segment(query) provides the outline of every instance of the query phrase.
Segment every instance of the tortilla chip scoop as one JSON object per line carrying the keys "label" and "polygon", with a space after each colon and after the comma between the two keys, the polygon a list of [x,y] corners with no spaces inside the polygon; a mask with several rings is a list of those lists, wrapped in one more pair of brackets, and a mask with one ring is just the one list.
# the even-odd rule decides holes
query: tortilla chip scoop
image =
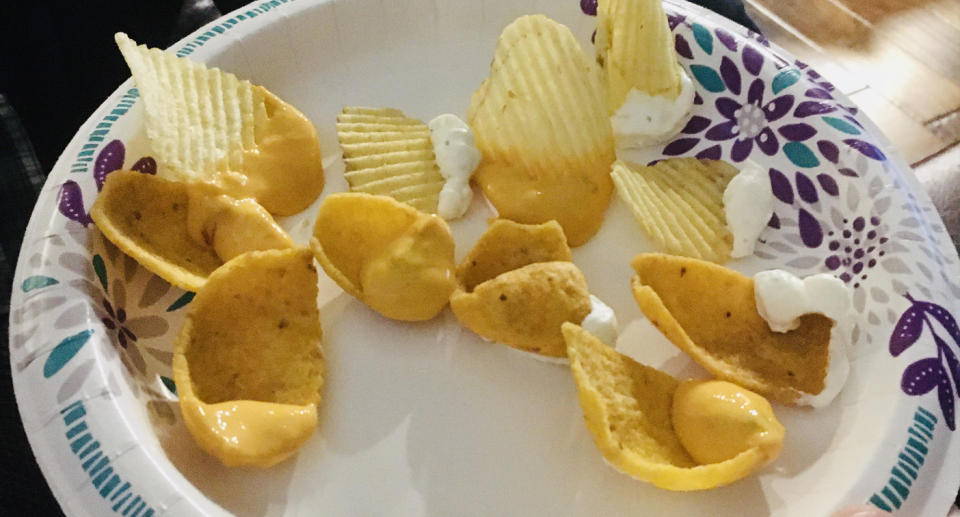
{"label": "tortilla chip scoop", "polygon": [[181,413],[188,429],[200,447],[226,465],[269,467],[291,456],[312,434],[317,425],[317,406],[320,402],[325,364],[321,349],[322,334],[317,305],[317,274],[309,248],[249,252],[234,258],[212,274],[193,300],[175,344],[173,364],[174,377],[179,394]]}
{"label": "tortilla chip scoop", "polygon": [[808,314],[801,317],[799,328],[785,333],[773,332],[757,311],[753,280],[733,270],[701,260],[660,254],[640,254],[633,259],[632,265],[637,274],[631,281],[634,297],[646,317],[674,344],[718,378],[735,383],[789,405],[796,404],[805,394],[816,395],[824,389],[829,363],[829,346],[833,321],[819,314]]}

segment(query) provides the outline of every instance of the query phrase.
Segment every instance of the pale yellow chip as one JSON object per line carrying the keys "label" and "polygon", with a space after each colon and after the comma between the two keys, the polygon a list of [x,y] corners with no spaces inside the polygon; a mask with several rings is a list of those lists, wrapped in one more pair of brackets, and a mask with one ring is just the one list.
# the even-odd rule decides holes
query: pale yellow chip
{"label": "pale yellow chip", "polygon": [[619,353],[579,326],[566,322],[562,328],[570,364],[587,426],[598,448],[608,463],[621,472],[668,490],[688,491],[714,488],[742,479],[770,461],[768,454],[759,447],[750,447],[730,459],[716,463],[698,465],[683,447],[675,431],[671,412],[679,382],[669,375],[639,363]]}
{"label": "pale yellow chip", "polygon": [[448,224],[438,217],[421,212],[390,197],[359,193],[339,193],[328,196],[320,207],[311,240],[311,246],[319,263],[331,278],[342,288],[384,316],[403,321],[417,321],[431,319],[445,307],[456,285],[454,275],[454,243]]}
{"label": "pale yellow chip", "polygon": [[681,69],[678,63],[672,35],[660,0],[599,0],[597,10],[597,28],[595,42],[598,63],[602,67],[608,112],[614,114],[623,103],[631,89],[636,88],[652,96],[665,96],[671,99],[677,98],[681,90]]}
{"label": "pale yellow chip", "polygon": [[556,220],[537,225],[520,224],[506,219],[498,219],[491,222],[488,228],[458,265],[456,272],[459,286],[466,292],[472,291],[476,286],[501,274],[533,263],[555,261],[572,261],[572,256],[562,229]]}
{"label": "pale yellow chip", "polygon": [[315,128],[303,114],[265,89],[233,75],[154,48],[138,45],[123,33],[117,33],[115,39],[131,71],[145,105],[147,134],[159,164],[159,174],[173,180],[215,183],[225,192],[236,198],[253,197],[272,214],[289,215],[305,210],[322,191],[324,180],[319,141]]}
{"label": "pale yellow chip", "polygon": [[175,343],[173,367],[184,422],[200,447],[229,466],[246,465],[268,467],[292,455],[312,434],[317,424],[316,406],[320,403],[325,363],[321,349],[322,333],[317,304],[317,275],[310,249],[294,249],[251,252],[238,256],[213,273],[189,306],[187,316]]}
{"label": "pale yellow chip", "polygon": [[728,268],[700,260],[659,254],[639,254],[631,263],[637,274],[632,280],[633,294],[643,313],[672,343],[717,377],[738,384],[786,404],[794,404],[802,394],[816,395],[824,389],[829,360],[829,348],[832,320],[819,314],[802,315],[800,327],[787,333],[773,332],[757,311],[753,279]]}
{"label": "pale yellow chip", "polygon": [[504,29],[499,39],[490,68],[490,75],[473,95],[467,116],[483,158],[473,177],[502,217],[524,223],[540,223],[555,219],[562,226],[571,246],[579,246],[591,238],[600,227],[613,188],[609,173],[614,157],[614,144],[611,125],[605,107],[598,69],[585,55],[568,28],[542,15],[520,17]]}
{"label": "pale yellow chip", "polygon": [[293,242],[264,209],[251,200],[238,201],[211,192],[202,185],[175,182],[135,171],[114,171],[109,175],[90,212],[92,218],[104,236],[145,268],[171,283],[187,290],[196,291],[224,261],[246,251],[293,247]]}
{"label": "pale yellow chip", "polygon": [[351,191],[389,196],[427,213],[436,213],[439,200],[439,194],[445,181],[437,166],[428,126],[419,120],[405,116],[399,109],[382,108],[345,107],[337,120],[337,130],[346,168],[345,176]]}
{"label": "pale yellow chip", "polygon": [[738,170],[724,161],[689,158],[675,158],[661,161],[652,166],[639,166],[632,168],[621,161],[614,162],[611,174],[619,196],[627,203],[644,232],[666,253],[722,263],[729,260],[732,249],[732,235],[727,227],[723,206],[723,192]]}
{"label": "pale yellow chip", "polygon": [[564,322],[580,322],[590,313],[590,297],[586,281],[579,269],[570,261],[554,261],[533,263],[501,274],[478,285],[469,293],[458,288],[450,298],[451,307],[459,322],[481,336],[512,347],[550,357],[564,357],[566,352],[560,328]]}

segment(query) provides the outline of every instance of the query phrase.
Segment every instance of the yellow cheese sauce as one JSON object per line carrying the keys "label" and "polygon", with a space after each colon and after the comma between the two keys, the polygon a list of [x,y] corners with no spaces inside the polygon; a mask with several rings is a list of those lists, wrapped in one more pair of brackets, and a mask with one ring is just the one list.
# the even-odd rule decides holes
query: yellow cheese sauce
{"label": "yellow cheese sauce", "polygon": [[263,96],[267,118],[255,124],[255,148],[243,150],[242,171],[231,171],[218,175],[217,182],[227,193],[236,198],[254,198],[270,213],[281,216],[296,214],[307,208],[319,195],[324,186],[324,179],[318,135],[312,123],[298,110],[262,87],[255,85],[254,90]]}
{"label": "yellow cheese sauce", "polygon": [[191,185],[196,188],[190,189],[187,216],[187,227],[190,237],[197,242],[212,247],[220,259],[225,262],[248,251],[291,248],[294,244],[287,233],[278,225],[268,211],[253,199],[236,199],[214,192],[202,185]]}
{"label": "yellow cheese sauce", "polygon": [[784,428],[776,418],[768,401],[756,393],[726,381],[711,380],[707,381],[689,380],[680,384],[673,397],[672,422],[680,442],[694,460],[701,464],[719,463],[733,458],[748,449],[757,448],[767,461],[755,467],[760,468],[778,456],[782,446],[785,432]]}
{"label": "yellow cheese sauce", "polygon": [[407,321],[418,321],[432,318],[444,307],[456,286],[454,272],[454,243],[445,224],[435,216],[419,217],[405,232],[363,265],[360,274],[360,286],[364,302],[382,314],[395,319]]}

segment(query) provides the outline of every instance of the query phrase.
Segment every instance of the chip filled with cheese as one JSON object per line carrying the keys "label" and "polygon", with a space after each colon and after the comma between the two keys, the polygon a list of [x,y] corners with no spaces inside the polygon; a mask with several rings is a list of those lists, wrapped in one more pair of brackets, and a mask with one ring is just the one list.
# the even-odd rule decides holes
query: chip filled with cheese
{"label": "chip filled with cheese", "polygon": [[181,413],[188,429],[200,447],[228,466],[246,466],[269,467],[291,456],[313,433],[317,425],[317,406],[320,402],[325,363],[321,348],[322,333],[317,304],[317,274],[310,249],[292,249],[251,252],[236,257],[213,273],[192,301],[174,347],[173,370],[179,396]]}
{"label": "chip filled with cheese", "polygon": [[466,119],[473,130],[483,160],[473,177],[502,218],[533,224],[556,220],[562,227],[571,246],[579,246],[588,241],[599,229],[612,192],[609,170],[614,158],[612,131],[605,107],[598,69],[584,54],[569,28],[541,15],[519,17],[503,30],[496,48],[488,77],[473,95]]}
{"label": "chip filled with cheese", "polygon": [[210,274],[228,260],[246,251],[289,248],[293,246],[292,240],[267,211],[252,199],[237,200],[213,190],[208,184],[172,182],[150,174],[123,170],[110,173],[90,212],[92,219],[105,237],[147,269],[170,283],[194,292],[202,286]]}
{"label": "chip filled with cheese", "polygon": [[586,281],[580,270],[573,264],[562,228],[554,221],[536,225],[522,224],[499,218],[493,222],[457,268],[457,289],[450,298],[451,307],[459,322],[482,337],[526,351],[550,357],[564,357],[566,353],[560,326],[567,321],[580,323],[591,311],[591,302]]}
{"label": "chip filled with cheese", "polygon": [[328,196],[320,207],[310,243],[318,261],[329,276],[342,288],[382,315],[401,321],[421,321],[433,318],[446,306],[456,284],[454,276],[454,242],[448,225],[443,219],[420,211],[391,197],[359,193],[339,193]]}
{"label": "chip filled with cheese", "polygon": [[252,198],[274,215],[291,215],[302,211],[313,202],[323,189],[324,179],[318,135],[313,125],[301,112],[266,89],[215,68],[210,68],[169,52],[138,45],[125,34],[117,32],[115,39],[144,101],[146,131],[159,165],[158,174],[168,179],[214,184],[226,194],[239,199]]}
{"label": "chip filled with cheese", "polygon": [[654,368],[641,364],[618,352],[576,324],[564,322],[562,330],[585,421],[596,445],[608,463],[621,472],[664,489],[682,491],[711,489],[737,481],[764,467],[780,454],[785,430],[775,416],[769,402],[760,395],[725,381],[678,380]]}

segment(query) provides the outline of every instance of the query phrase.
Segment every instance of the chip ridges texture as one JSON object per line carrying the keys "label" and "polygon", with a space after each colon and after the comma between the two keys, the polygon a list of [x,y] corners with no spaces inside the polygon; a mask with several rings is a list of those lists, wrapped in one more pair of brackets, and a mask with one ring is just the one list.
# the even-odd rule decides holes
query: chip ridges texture
{"label": "chip ridges texture", "polygon": [[561,224],[571,245],[576,246],[585,243],[599,227],[612,190],[609,168],[614,159],[614,145],[611,126],[605,108],[598,70],[587,58],[568,28],[541,15],[520,17],[504,29],[498,42],[490,69],[490,75],[473,95],[467,115],[483,159],[474,177],[502,217],[525,223],[540,223],[555,219]]}
{"label": "chip ridges texture", "polygon": [[337,119],[337,130],[346,168],[345,176],[351,191],[380,195],[387,195],[427,213],[436,213],[440,192],[445,181],[440,173],[436,162],[428,126],[421,121],[404,115],[402,111],[390,108],[345,107]]}
{"label": "chip ridges texture", "polygon": [[627,203],[644,232],[666,253],[722,263],[729,259],[732,248],[732,235],[727,227],[723,206],[723,192],[738,170],[723,161],[682,158],[661,161],[652,166],[639,166],[632,168],[622,161],[615,162],[611,174],[618,194]]}
{"label": "chip ridges texture", "polygon": [[598,62],[602,69],[609,113],[613,114],[623,103],[631,89],[637,88],[652,96],[659,95],[676,98],[681,89],[681,69],[678,63],[672,35],[660,0],[599,0],[597,12],[598,25],[595,42]]}

